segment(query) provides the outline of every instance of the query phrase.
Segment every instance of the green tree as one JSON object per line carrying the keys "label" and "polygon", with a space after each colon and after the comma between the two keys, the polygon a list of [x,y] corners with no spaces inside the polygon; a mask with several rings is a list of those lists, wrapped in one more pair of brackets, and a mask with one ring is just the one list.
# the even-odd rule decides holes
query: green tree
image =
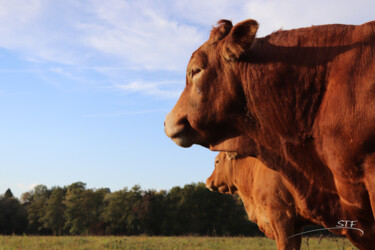
{"label": "green tree", "polygon": [[27,214],[25,208],[21,206],[19,200],[13,197],[12,193],[9,188],[2,197],[0,195],[0,234],[21,234],[25,232],[27,228]]}
{"label": "green tree", "polygon": [[100,188],[102,189],[87,191],[90,191],[86,194],[86,198],[87,202],[86,203],[87,211],[90,211],[88,223],[89,230],[89,234],[93,234],[98,235],[104,234],[105,229],[105,225],[103,215],[106,203],[104,202],[105,196],[111,192],[108,188]]}
{"label": "green tree", "polygon": [[91,234],[100,234],[104,233],[104,224],[102,219],[102,215],[104,208],[104,198],[106,194],[110,192],[109,189],[104,188],[96,190],[86,189],[86,184],[81,182],[76,182],[67,187],[66,198],[65,205],[66,203],[65,216],[66,218],[65,229],[67,229],[69,233],[74,235]]}
{"label": "green tree", "polygon": [[104,219],[108,226],[107,229],[107,233],[114,234],[138,234],[142,232],[141,223],[140,219],[137,214],[136,209],[141,202],[142,198],[142,192],[139,186],[135,185],[130,191],[126,188],[120,191],[115,192],[108,196],[106,198],[108,204],[104,212]]}
{"label": "green tree", "polygon": [[33,196],[33,192],[32,191],[30,192],[26,192],[21,195],[21,199],[20,200],[23,205],[29,205],[32,201]]}
{"label": "green tree", "polygon": [[54,235],[62,235],[66,219],[65,218],[65,208],[66,210],[65,201],[65,196],[66,190],[60,187],[56,187],[52,189],[51,194],[46,204],[44,216],[41,219],[41,223],[42,221],[44,227],[52,231]]}
{"label": "green tree", "polygon": [[171,235],[184,235],[188,234],[209,235],[260,235],[256,225],[247,220],[247,216],[241,201],[232,196],[209,191],[203,183],[193,184],[185,185],[183,188],[177,187],[172,188],[167,194],[166,201],[165,218],[163,222],[162,229],[163,234]]}
{"label": "green tree", "polygon": [[47,234],[51,234],[51,230],[44,227],[42,219],[45,214],[46,205],[51,192],[45,185],[38,185],[28,194],[23,194],[22,196],[23,198],[27,197],[27,203],[24,203],[27,209],[28,217],[28,232],[32,234],[40,234],[44,235]]}
{"label": "green tree", "polygon": [[13,198],[14,197],[13,194],[9,188],[8,188],[5,193],[4,196],[4,198]]}
{"label": "green tree", "polygon": [[83,198],[82,194],[85,192],[86,184],[81,182],[77,182],[68,186],[67,189],[65,200],[66,207],[65,214],[66,221],[64,227],[71,235],[78,235],[87,233],[85,213],[83,206],[82,207],[83,202]]}
{"label": "green tree", "polygon": [[242,202],[238,197],[209,191],[203,183],[185,185],[184,187],[173,187],[169,192],[163,191],[158,192],[154,190],[143,191],[138,185],[129,190],[127,188],[113,193],[108,189],[104,188],[96,190],[86,188],[86,183],[77,182],[63,188],[55,187],[49,190],[43,185],[36,186],[33,190],[22,195],[23,207],[19,201],[12,196],[10,190],[0,197],[0,233],[8,234],[22,232],[21,228],[16,225],[23,225],[21,218],[26,216],[25,209],[27,209],[29,223],[28,232],[36,234],[52,234],[59,235],[67,233],[72,235],[95,234],[122,234],[135,235],[143,233],[150,235],[185,235],[189,234],[206,235],[260,235],[256,225],[248,221]]}
{"label": "green tree", "polygon": [[183,189],[177,186],[172,188],[167,194],[165,202],[165,213],[163,222],[161,226],[162,234],[167,235],[180,235],[185,234],[186,230],[185,231],[185,226],[188,221],[185,216],[182,212],[181,204],[183,200]]}
{"label": "green tree", "polygon": [[148,235],[160,235],[162,232],[162,225],[165,218],[165,211],[166,191],[157,192],[154,190],[147,190],[143,195],[141,201],[138,205],[134,207],[133,212],[134,210],[141,223],[141,228],[142,232]]}

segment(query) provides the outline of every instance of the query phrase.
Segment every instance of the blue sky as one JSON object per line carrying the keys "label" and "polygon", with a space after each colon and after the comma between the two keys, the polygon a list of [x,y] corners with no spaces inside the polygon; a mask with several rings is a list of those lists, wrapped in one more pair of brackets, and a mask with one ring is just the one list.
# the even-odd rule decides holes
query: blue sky
{"label": "blue sky", "polygon": [[226,18],[236,23],[248,18],[256,19],[261,25],[257,36],[263,36],[281,28],[286,29],[329,23],[360,24],[374,19],[375,1],[364,1],[301,1],[293,0],[279,1],[273,0],[237,1],[227,0],[205,1],[190,0],[174,1],[164,0],[156,1],[84,0],[80,1],[0,0],[0,153],[0,194],[10,187],[16,197],[30,190],[37,184],[44,184],[50,187],[57,185],[62,186],[78,181],[86,182],[88,188],[108,187],[113,191],[139,184],[144,189],[167,189],[193,182],[204,181],[212,172],[215,153],[197,145],[188,149],[180,148],[165,136],[163,124],[165,116],[173,107],[185,85],[185,70],[191,53],[208,38],[210,29],[219,19]]}

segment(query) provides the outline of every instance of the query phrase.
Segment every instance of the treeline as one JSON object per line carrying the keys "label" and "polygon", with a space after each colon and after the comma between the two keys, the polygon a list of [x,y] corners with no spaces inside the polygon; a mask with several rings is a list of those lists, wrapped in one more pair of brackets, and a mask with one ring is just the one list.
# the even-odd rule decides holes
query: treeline
{"label": "treeline", "polygon": [[108,188],[94,189],[86,189],[86,183],[77,182],[65,187],[54,187],[50,189],[43,185],[36,186],[32,191],[22,194],[21,200],[15,198],[9,188],[0,198],[0,234],[64,235],[138,235],[142,234],[151,235],[201,235],[220,236],[224,235],[231,236],[241,235],[248,236],[261,234],[256,225],[247,220],[247,216],[242,203],[238,197],[211,192],[202,183],[186,185],[182,188],[175,187],[168,191],[143,190],[138,186],[128,189],[112,192]]}

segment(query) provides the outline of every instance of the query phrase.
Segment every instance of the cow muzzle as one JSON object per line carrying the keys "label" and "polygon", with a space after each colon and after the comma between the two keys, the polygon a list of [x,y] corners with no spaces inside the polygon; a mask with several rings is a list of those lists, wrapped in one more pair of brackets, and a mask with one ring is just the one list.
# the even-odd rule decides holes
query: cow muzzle
{"label": "cow muzzle", "polygon": [[165,131],[166,135],[172,139],[176,144],[182,147],[189,147],[193,145],[193,144],[188,133],[188,122],[186,118],[177,118],[177,120],[175,116],[172,112],[167,115],[164,123]]}
{"label": "cow muzzle", "polygon": [[214,182],[209,179],[207,179],[206,182],[206,188],[210,189],[209,190],[214,192],[217,191],[216,187],[214,186]]}
{"label": "cow muzzle", "polygon": [[210,191],[217,192],[227,194],[227,193],[231,193],[227,185],[224,184],[220,185],[215,185],[214,181],[213,181],[209,179],[208,178],[206,182],[206,186]]}

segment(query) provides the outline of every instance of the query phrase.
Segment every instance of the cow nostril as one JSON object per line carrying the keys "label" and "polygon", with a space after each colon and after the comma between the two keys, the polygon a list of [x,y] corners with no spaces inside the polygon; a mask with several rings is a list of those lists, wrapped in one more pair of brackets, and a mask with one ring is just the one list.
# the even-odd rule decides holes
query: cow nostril
{"label": "cow nostril", "polygon": [[215,188],[214,181],[212,181],[208,179],[207,178],[206,184],[206,188],[207,188],[211,191],[215,191]]}
{"label": "cow nostril", "polygon": [[233,186],[230,186],[229,189],[230,194],[235,194],[237,192],[237,188]]}
{"label": "cow nostril", "polygon": [[171,112],[166,117],[164,124],[165,133],[166,133],[168,137],[174,137],[177,135],[186,128],[185,121],[186,119],[182,117],[181,118],[177,117]]}
{"label": "cow nostril", "polygon": [[208,178],[206,181],[206,187],[209,188],[211,187],[212,183]]}
{"label": "cow nostril", "polygon": [[177,121],[177,122],[178,125],[182,125],[186,126],[190,124],[189,123],[187,117],[183,117],[181,118]]}

